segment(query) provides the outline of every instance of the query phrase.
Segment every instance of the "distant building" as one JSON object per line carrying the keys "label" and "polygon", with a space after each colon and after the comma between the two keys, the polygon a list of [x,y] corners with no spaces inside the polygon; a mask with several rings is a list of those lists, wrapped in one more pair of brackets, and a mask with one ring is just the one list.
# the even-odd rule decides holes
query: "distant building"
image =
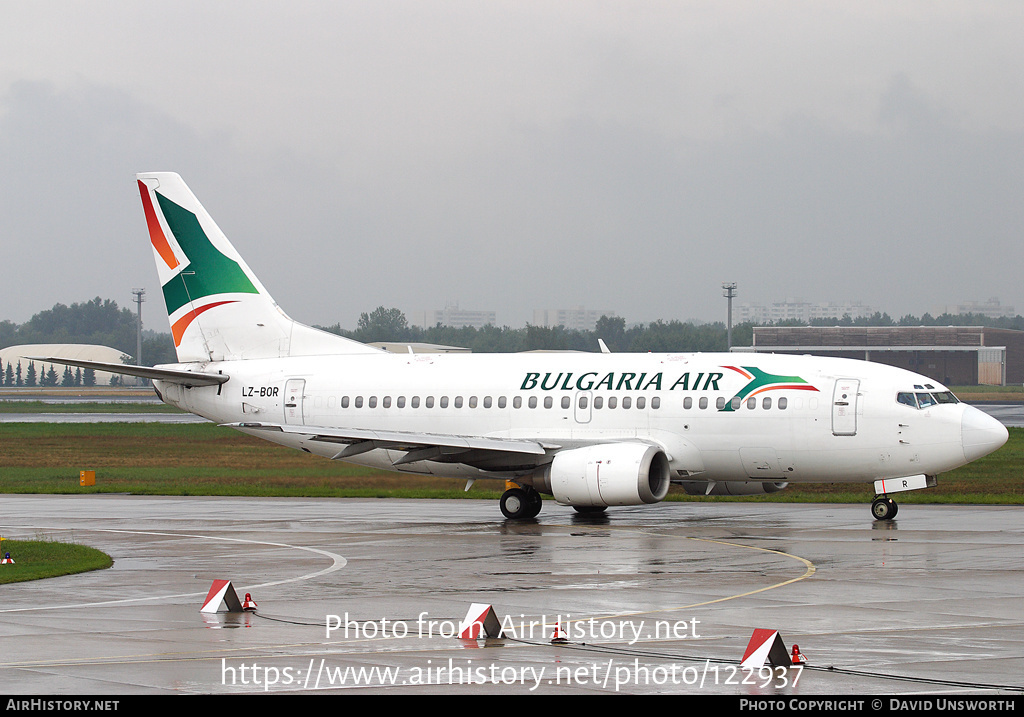
{"label": "distant building", "polygon": [[998,298],[991,298],[984,302],[972,301],[954,305],[945,305],[935,312],[936,316],[947,314],[951,315],[974,314],[982,315],[990,318],[1011,317],[1016,315],[1014,306],[1002,305]]}
{"label": "distant building", "polygon": [[389,353],[410,354],[467,353],[471,353],[471,348],[449,346],[425,343],[397,342],[373,342],[368,345],[384,350]]}
{"label": "distant building", "polygon": [[852,358],[872,361],[909,370],[927,376],[947,385],[1003,385],[1024,383],[1024,331],[983,327],[927,326],[856,327],[852,326],[810,327],[803,326],[783,327],[774,326],[753,328],[753,347],[733,350],[772,353],[789,353]]}
{"label": "distant building", "polygon": [[410,324],[425,329],[433,327],[439,324],[456,328],[469,327],[479,329],[489,325],[496,325],[496,311],[480,311],[461,309],[457,303],[453,305],[447,305],[444,309],[418,312],[414,312],[410,318]]}
{"label": "distant building", "polygon": [[842,318],[847,315],[854,319],[873,315],[877,310],[858,301],[813,303],[795,297],[766,304],[754,303],[737,304],[734,308],[734,323],[776,323],[782,321],[798,321],[806,323],[817,319]]}
{"label": "distant building", "polygon": [[534,310],[533,325],[548,328],[563,327],[568,330],[577,331],[594,331],[598,320],[603,316],[616,317],[616,312],[609,310],[591,310],[579,305],[568,309],[548,309]]}
{"label": "distant building", "polygon": [[[122,363],[123,352],[113,348],[99,345],[75,344],[32,344],[6,347],[0,350],[0,361],[3,365],[4,373],[9,364],[14,368],[20,361],[23,381],[30,363],[34,363],[37,374],[37,381],[51,366],[49,362],[32,361],[25,357],[33,356],[44,357],[50,356],[108,363]],[[108,386],[113,374],[97,370],[95,374],[95,386]],[[65,365],[54,363],[53,366],[58,376],[63,376]],[[134,382],[133,378],[128,380]]]}

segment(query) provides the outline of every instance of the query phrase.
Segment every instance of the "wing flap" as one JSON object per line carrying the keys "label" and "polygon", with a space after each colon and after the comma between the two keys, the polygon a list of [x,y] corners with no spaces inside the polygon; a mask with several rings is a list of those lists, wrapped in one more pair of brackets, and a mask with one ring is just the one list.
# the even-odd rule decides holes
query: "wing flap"
{"label": "wing flap", "polygon": [[247,430],[274,431],[294,435],[308,436],[311,441],[334,443],[345,446],[332,458],[343,459],[380,448],[402,451],[405,455],[393,462],[396,466],[427,460],[441,460],[447,462],[462,462],[459,457],[472,455],[476,463],[481,454],[514,454],[524,457],[532,456],[543,458],[549,450],[561,447],[534,441],[500,438],[346,428],[266,423],[239,422],[222,425]]}

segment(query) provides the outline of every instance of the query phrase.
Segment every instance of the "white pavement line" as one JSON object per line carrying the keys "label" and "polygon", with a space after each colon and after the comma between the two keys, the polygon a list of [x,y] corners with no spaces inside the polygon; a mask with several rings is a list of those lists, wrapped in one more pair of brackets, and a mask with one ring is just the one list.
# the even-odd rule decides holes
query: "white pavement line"
{"label": "white pavement line", "polygon": [[[242,590],[250,590],[308,580],[340,570],[347,564],[346,559],[340,555],[312,547],[228,537],[178,533],[116,529],[101,529],[65,528],[54,527],[44,528],[33,526],[33,530],[73,530],[79,532],[100,532],[167,537],[190,538],[217,541],[226,541],[292,549],[320,554],[332,559],[332,565],[323,570],[292,578],[241,587]],[[39,606],[28,608],[0,609],[0,613],[7,613],[117,605],[185,597],[206,596],[206,591],[201,592],[174,594],[87,603],[76,603],[63,605]]]}

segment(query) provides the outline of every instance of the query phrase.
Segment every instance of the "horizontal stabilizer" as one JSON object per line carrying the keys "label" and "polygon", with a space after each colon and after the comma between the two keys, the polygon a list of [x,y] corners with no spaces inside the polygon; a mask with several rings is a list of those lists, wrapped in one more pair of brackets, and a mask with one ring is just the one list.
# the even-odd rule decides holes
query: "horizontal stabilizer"
{"label": "horizontal stabilizer", "polygon": [[87,368],[124,375],[179,384],[187,387],[217,385],[222,384],[229,380],[229,376],[224,374],[216,374],[143,366],[135,366],[118,363],[111,363],[54,357],[22,357],[28,360]]}

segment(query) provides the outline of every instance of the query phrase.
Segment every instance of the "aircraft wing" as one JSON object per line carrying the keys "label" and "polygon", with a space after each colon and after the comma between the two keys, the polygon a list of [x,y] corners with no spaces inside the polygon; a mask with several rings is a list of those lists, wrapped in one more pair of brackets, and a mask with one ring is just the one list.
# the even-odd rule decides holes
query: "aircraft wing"
{"label": "aircraft wing", "polygon": [[300,425],[244,422],[223,424],[238,429],[273,431],[295,435],[309,436],[312,441],[338,444],[340,450],[331,458],[335,460],[349,458],[376,449],[389,449],[406,453],[392,463],[396,466],[427,460],[454,463],[463,463],[487,470],[515,470],[535,466],[543,462],[549,450],[557,450],[560,446],[535,441],[469,436]]}
{"label": "aircraft wing", "polygon": [[46,363],[53,363],[97,370],[155,380],[159,380],[183,385],[187,387],[216,385],[224,383],[229,380],[229,375],[197,372],[174,369],[168,369],[144,366],[135,366],[118,363],[112,363],[55,357],[21,357],[29,360]]}

